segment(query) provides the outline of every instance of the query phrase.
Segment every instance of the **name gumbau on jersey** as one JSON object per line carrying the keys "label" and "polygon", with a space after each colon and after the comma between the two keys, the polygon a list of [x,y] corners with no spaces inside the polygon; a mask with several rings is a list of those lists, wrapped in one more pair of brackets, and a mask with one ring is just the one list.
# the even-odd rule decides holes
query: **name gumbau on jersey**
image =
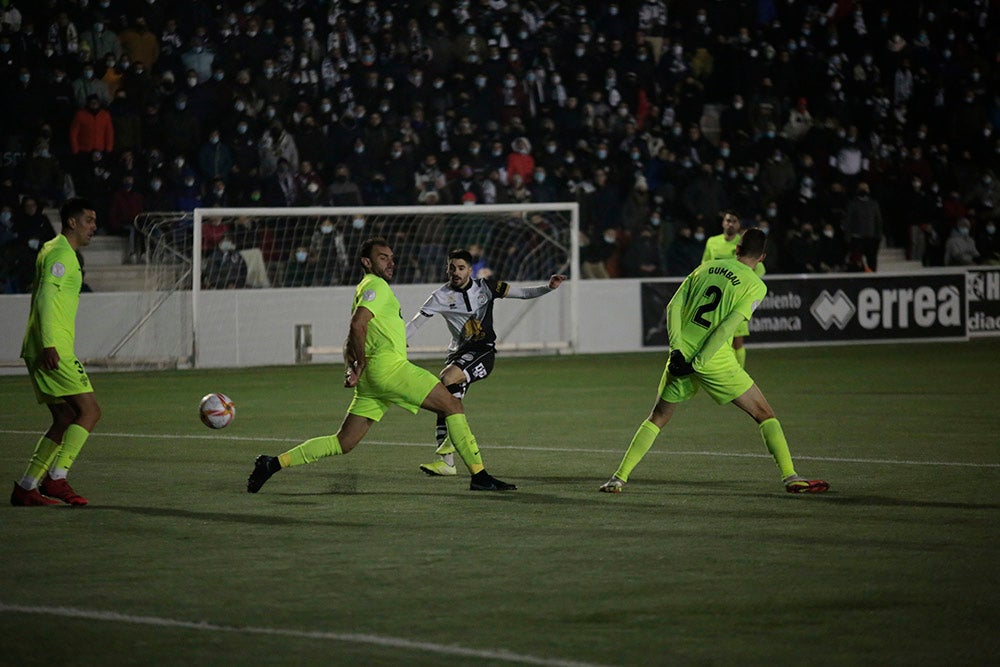
{"label": "name gumbau on jersey", "polygon": [[937,325],[946,326],[961,326],[963,311],[960,293],[955,286],[949,285],[936,289],[927,285],[915,288],[864,288],[857,295],[857,320],[861,327],[870,330],[880,328],[887,329],[898,328],[905,329],[912,326],[926,328]]}
{"label": "name gumbau on jersey", "polygon": [[739,277],[732,271],[723,267],[716,266],[709,268],[709,273],[723,276],[730,281],[733,286],[737,286],[741,284]]}

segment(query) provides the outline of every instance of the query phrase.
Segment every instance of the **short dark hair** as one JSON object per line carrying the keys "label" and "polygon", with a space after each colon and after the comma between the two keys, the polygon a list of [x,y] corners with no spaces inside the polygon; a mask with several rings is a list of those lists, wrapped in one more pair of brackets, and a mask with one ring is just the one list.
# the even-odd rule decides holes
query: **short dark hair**
{"label": "short dark hair", "polygon": [[459,259],[466,261],[471,266],[473,263],[473,259],[471,253],[467,249],[461,248],[452,249],[448,254],[448,260]]}
{"label": "short dark hair", "polygon": [[763,231],[755,227],[745,231],[740,239],[738,255],[745,256],[753,258],[762,256],[765,251],[767,236]]}
{"label": "short dark hair", "polygon": [[385,238],[380,236],[372,237],[365,240],[359,249],[358,259],[367,258],[371,259],[371,254],[373,249],[380,246],[389,247],[389,244]]}
{"label": "short dark hair", "polygon": [[63,226],[66,226],[69,219],[80,215],[86,210],[94,210],[94,206],[87,200],[79,197],[75,197],[67,200],[60,208],[60,218]]}
{"label": "short dark hair", "polygon": [[740,221],[740,216],[737,211],[731,208],[726,208],[719,211],[719,217],[720,221],[725,219],[726,216],[731,215],[735,217]]}

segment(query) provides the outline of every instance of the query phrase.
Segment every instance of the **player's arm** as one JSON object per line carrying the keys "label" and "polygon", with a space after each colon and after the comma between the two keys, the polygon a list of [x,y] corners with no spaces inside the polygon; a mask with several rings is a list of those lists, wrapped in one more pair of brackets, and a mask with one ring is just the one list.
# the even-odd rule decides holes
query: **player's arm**
{"label": "player's arm", "polygon": [[406,338],[408,342],[420,327],[421,328],[433,315],[432,313],[421,310],[406,324]]}
{"label": "player's arm", "polygon": [[686,279],[670,300],[666,308],[668,343],[672,350],[679,349],[682,336],[681,331],[683,323],[683,314],[686,301],[688,283]]}
{"label": "player's arm", "polygon": [[[551,276],[549,284],[529,287],[520,287],[508,285],[502,297],[520,299],[533,299],[549,293],[557,289],[562,282],[568,278],[564,275],[558,274]],[[506,285],[505,282],[500,284]]]}
{"label": "player's arm", "polygon": [[367,362],[365,356],[365,345],[369,323],[374,317],[373,311],[360,305],[355,310],[350,323],[349,333],[345,343],[343,353],[345,365],[345,379],[344,386],[350,388],[356,386]]}
{"label": "player's arm", "polygon": [[692,358],[691,363],[695,371],[702,371],[705,365],[718,351],[725,344],[729,344],[739,326],[748,320],[742,313],[734,311],[724,318],[706,339],[701,348]]}
{"label": "player's arm", "polygon": [[58,367],[60,356],[56,348],[56,320],[58,316],[58,310],[55,304],[59,294],[59,285],[43,279],[38,291],[35,296],[42,345],[41,364],[44,370],[54,370]]}

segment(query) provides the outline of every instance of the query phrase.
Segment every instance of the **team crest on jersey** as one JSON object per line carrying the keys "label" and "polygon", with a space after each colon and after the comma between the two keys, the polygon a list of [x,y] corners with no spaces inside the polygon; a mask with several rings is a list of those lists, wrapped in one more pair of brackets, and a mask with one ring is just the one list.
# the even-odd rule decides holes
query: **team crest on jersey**
{"label": "team crest on jersey", "polygon": [[477,300],[480,306],[485,305],[488,301],[488,296],[485,292],[480,292],[477,296]]}
{"label": "team crest on jersey", "polygon": [[362,300],[367,302],[371,302],[375,300],[376,294],[375,290],[368,289],[364,291],[362,295]]}
{"label": "team crest on jersey", "polygon": [[64,276],[66,271],[65,265],[60,262],[55,262],[51,268],[51,272],[54,277],[60,278]]}

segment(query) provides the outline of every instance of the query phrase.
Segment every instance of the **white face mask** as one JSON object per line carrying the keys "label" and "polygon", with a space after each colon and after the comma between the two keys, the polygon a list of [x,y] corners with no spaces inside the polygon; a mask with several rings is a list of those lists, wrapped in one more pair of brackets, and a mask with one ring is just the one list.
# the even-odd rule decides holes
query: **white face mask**
{"label": "white face mask", "polygon": [[219,245],[220,249],[225,252],[231,251],[235,248],[235,244],[231,241],[222,241]]}
{"label": "white face mask", "polygon": [[695,233],[693,236],[696,241],[700,242],[705,240],[705,235],[706,234],[698,232],[700,233]]}
{"label": "white face mask", "polygon": [[309,254],[305,251],[298,251],[295,253],[295,257],[298,262],[303,263],[307,260]]}
{"label": "white face mask", "polygon": [[352,220],[352,227],[357,230],[362,230],[365,226],[365,218],[356,218]]}
{"label": "white face mask", "polygon": [[322,225],[320,228],[321,233],[326,234],[331,234],[334,228],[333,225]]}

